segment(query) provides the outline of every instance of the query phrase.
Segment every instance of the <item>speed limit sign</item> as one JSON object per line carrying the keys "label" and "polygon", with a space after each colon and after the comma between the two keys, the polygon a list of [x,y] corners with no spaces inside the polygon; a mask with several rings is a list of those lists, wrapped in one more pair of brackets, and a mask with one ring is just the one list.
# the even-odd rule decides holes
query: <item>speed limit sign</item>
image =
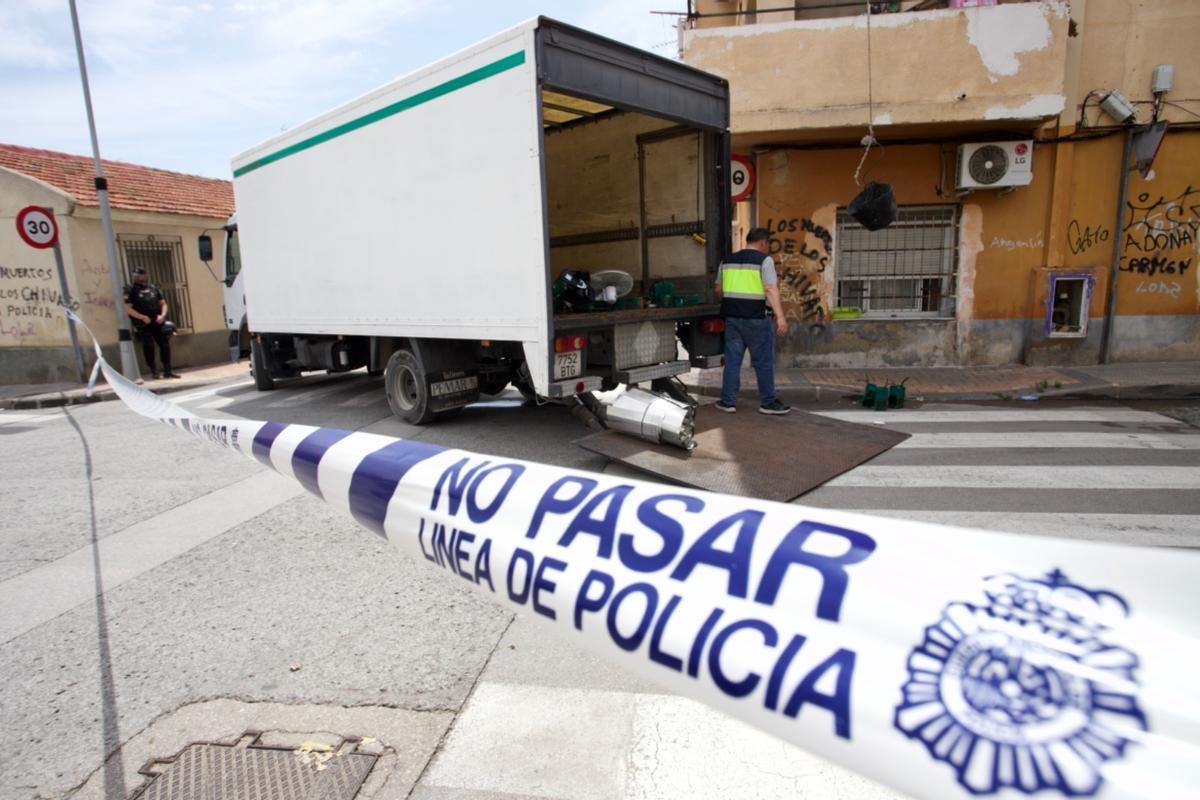
{"label": "speed limit sign", "polygon": [[741,155],[733,154],[731,158],[730,183],[731,201],[736,203],[746,199],[752,192],[754,188],[755,178],[754,168],[749,159]]}
{"label": "speed limit sign", "polygon": [[17,214],[16,223],[19,235],[30,246],[39,249],[46,249],[54,246],[58,237],[58,230],[56,221],[51,211],[37,206],[27,206]]}

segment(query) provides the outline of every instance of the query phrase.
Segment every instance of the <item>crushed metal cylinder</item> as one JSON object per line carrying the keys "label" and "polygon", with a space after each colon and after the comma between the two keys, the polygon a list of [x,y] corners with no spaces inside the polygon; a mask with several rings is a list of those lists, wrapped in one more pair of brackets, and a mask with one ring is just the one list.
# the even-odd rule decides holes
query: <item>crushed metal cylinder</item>
{"label": "crushed metal cylinder", "polygon": [[610,429],[630,434],[652,442],[677,446],[689,451],[695,447],[694,434],[694,406],[638,388],[630,388],[612,402],[603,404],[604,420]]}

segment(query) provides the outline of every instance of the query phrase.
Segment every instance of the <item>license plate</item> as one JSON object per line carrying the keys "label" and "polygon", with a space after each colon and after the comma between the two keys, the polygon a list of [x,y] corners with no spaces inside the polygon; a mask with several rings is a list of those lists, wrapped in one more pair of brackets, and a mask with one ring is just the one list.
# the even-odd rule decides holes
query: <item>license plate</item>
{"label": "license plate", "polygon": [[469,376],[466,377],[436,382],[430,385],[430,393],[432,397],[439,398],[451,395],[477,391],[478,385],[478,376]]}
{"label": "license plate", "polygon": [[554,371],[553,380],[559,380],[579,376],[582,372],[582,351],[576,351],[572,352],[560,353],[555,354],[554,361]]}

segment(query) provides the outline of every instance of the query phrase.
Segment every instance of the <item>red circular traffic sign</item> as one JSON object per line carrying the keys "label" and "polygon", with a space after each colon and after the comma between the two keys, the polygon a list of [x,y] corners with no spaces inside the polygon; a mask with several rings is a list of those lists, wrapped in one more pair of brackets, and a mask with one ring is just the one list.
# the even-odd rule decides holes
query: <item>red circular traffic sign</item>
{"label": "red circular traffic sign", "polygon": [[54,246],[58,238],[58,227],[52,211],[36,206],[27,206],[19,211],[15,219],[19,235],[29,246],[39,249],[46,249]]}
{"label": "red circular traffic sign", "polygon": [[754,189],[755,181],[755,175],[753,165],[747,157],[735,154],[731,154],[731,160],[730,181],[731,201],[735,203],[740,202],[748,197]]}

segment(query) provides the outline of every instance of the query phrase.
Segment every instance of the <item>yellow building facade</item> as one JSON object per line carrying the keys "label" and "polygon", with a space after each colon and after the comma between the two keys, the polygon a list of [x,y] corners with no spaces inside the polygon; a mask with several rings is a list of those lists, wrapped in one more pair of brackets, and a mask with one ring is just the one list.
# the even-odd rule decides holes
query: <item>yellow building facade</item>
{"label": "yellow building facade", "polygon": [[[802,2],[789,11],[758,12],[749,0],[699,0],[683,37],[684,61],[731,80],[733,152],[752,164],[756,184],[748,200],[737,205],[735,238],[753,225],[770,228],[790,331],[778,348],[781,363],[800,365],[856,367],[991,364],[1077,364],[1200,358],[1200,62],[1191,44],[1200,32],[1200,4],[1189,0],[1053,0],[953,8],[946,1],[873,4],[896,12],[865,15],[866,3],[827,10]],[[870,233],[846,212],[851,199],[870,181],[891,185],[899,209],[897,222]],[[870,131],[878,142],[867,151],[861,141]],[[759,7],[778,9],[788,4],[760,0]],[[1129,103],[1123,107],[1108,95],[1113,89]]]}

